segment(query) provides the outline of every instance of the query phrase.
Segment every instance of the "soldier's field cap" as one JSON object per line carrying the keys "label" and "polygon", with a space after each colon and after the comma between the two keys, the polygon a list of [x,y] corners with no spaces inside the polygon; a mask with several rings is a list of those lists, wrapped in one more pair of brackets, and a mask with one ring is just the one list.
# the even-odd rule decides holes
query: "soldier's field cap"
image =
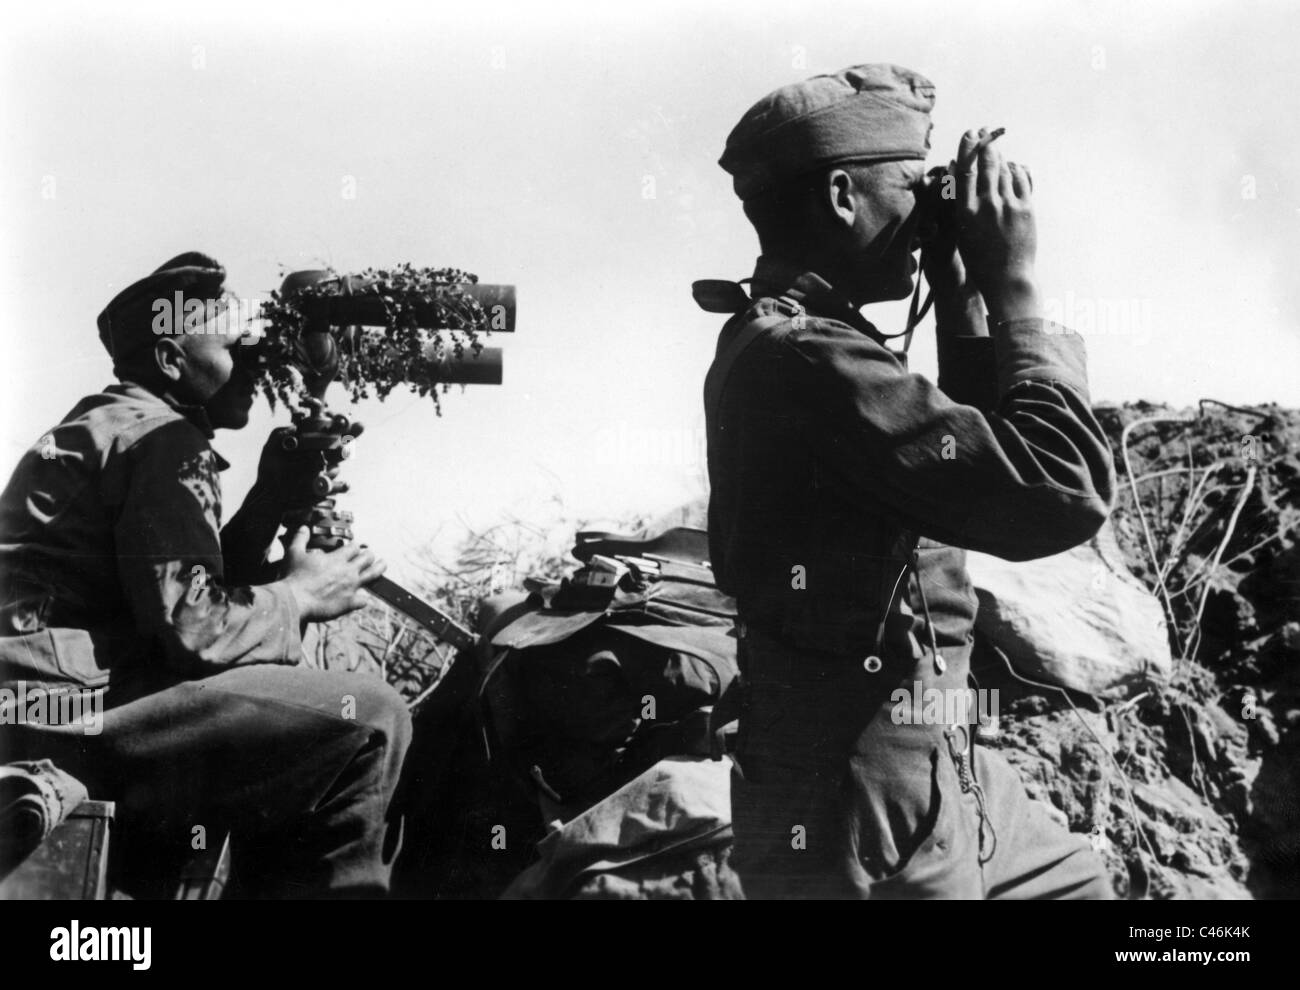
{"label": "soldier's field cap", "polygon": [[735,192],[743,200],[751,199],[788,179],[837,162],[897,159],[925,159],[929,149],[930,115],[936,93],[932,82],[917,73],[890,64],[866,64],[819,76],[774,90],[749,109],[731,132],[719,164],[732,175]]}
{"label": "soldier's field cap", "polygon": [[[157,339],[154,326],[158,310],[155,304],[161,300],[171,307],[181,304],[177,317],[184,317],[183,305],[193,300],[220,302],[224,297],[223,287],[226,271],[216,260],[199,252],[186,252],[167,261],[152,273],[128,286],[116,295],[100,314],[97,321],[100,339],[117,364],[140,347]],[[180,333],[181,323],[179,318],[174,324]]]}

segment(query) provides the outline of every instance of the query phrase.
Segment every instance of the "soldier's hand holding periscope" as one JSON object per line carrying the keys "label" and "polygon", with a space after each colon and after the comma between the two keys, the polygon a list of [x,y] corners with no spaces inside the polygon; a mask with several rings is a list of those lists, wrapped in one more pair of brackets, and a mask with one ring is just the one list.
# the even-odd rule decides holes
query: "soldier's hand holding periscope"
{"label": "soldier's hand holding periscope", "polygon": [[367,602],[364,586],[384,574],[386,566],[371,550],[350,543],[331,551],[308,550],[310,532],[305,525],[296,532],[284,558],[284,579],[298,602],[301,618],[307,621],[327,621],[363,607]]}
{"label": "soldier's hand holding periscope", "polygon": [[1026,167],[1005,161],[993,141],[996,135],[983,128],[966,132],[961,139],[955,167],[957,186],[956,219],[958,246],[968,274],[986,302],[992,322],[1041,316],[1035,270],[1036,226],[1032,205],[1032,182]]}

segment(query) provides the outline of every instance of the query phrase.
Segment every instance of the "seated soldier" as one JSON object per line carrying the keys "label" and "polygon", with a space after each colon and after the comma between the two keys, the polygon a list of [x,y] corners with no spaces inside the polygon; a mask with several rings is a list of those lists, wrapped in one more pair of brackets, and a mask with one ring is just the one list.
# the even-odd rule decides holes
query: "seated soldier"
{"label": "seated soldier", "polygon": [[[93,798],[116,801],[118,820],[132,844],[144,839],[154,851],[199,848],[230,831],[235,884],[243,894],[272,896],[377,895],[386,892],[400,834],[392,802],[409,739],[409,717],[400,696],[385,684],[360,675],[304,668],[303,624],[333,619],[364,605],[364,586],[385,570],[372,553],[351,545],[328,553],[307,549],[308,530],[297,531],[274,580],[266,581],[266,558],[288,498],[303,479],[273,434],[246,503],[222,531],[219,472],[227,466],[210,445],[214,429],[246,426],[255,391],[239,328],[225,317],[224,268],[204,255],[187,252],[120,293],[98,318],[99,331],[120,382],[84,399],[22,458],[0,500],[0,686],[102,692],[102,723],[0,725],[0,760],[49,758],[87,783]],[[157,319],[165,306],[193,317],[173,334]]]}

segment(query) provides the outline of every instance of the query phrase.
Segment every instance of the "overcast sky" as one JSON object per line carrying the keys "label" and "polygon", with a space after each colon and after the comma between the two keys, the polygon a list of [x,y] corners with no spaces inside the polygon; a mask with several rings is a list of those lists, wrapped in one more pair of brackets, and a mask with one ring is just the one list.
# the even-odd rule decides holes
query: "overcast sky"
{"label": "overcast sky", "polygon": [[[1300,365],[1300,129],[1300,16],[1291,3],[1158,3],[908,4],[868,2],[387,5],[362,4],[133,5],[129,10],[51,3],[7,9],[0,68],[0,236],[5,386],[0,404],[0,470],[4,471],[82,396],[111,382],[110,362],[96,340],[95,315],[119,289],[183,250],[203,250],[224,262],[233,289],[248,296],[274,289],[283,270],[327,264],[343,271],[402,263],[457,266],[518,287],[518,334],[506,339],[506,385],[452,393],[439,420],[430,401],[400,394],[361,410],[369,430],[346,469],[362,534],[395,562],[440,528],[491,520],[506,512],[542,519],[553,496],[583,516],[659,511],[697,492],[703,474],[701,385],[720,320],[695,308],[688,289],[695,278],[748,276],[757,246],[717,160],[727,133],[747,107],[774,87],[859,62],[889,61],[918,70],[937,84],[933,163],[947,162],[966,126],[1006,126],[1003,153],[1032,166],[1037,188],[1042,291],[1087,336],[1094,398],[1297,402]],[[228,512],[250,482],[257,451],[274,420],[262,401],[249,431],[218,435],[217,448],[237,465],[226,476]],[[933,372],[933,342],[923,330],[912,352],[915,370]],[[902,307],[865,311],[883,330],[901,327]]]}

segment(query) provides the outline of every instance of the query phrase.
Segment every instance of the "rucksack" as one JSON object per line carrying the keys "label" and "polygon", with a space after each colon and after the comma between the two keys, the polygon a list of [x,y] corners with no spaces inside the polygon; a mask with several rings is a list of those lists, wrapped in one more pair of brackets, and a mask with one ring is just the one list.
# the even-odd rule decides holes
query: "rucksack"
{"label": "rucksack", "polygon": [[490,651],[477,694],[485,741],[492,759],[526,782],[557,811],[580,813],[666,756],[717,755],[721,741],[711,720],[714,705],[736,678],[735,602],[717,589],[707,559],[707,533],[679,527],[652,539],[591,532],[579,533],[574,554],[584,564],[556,584],[535,587],[526,599],[505,610],[484,632]]}

